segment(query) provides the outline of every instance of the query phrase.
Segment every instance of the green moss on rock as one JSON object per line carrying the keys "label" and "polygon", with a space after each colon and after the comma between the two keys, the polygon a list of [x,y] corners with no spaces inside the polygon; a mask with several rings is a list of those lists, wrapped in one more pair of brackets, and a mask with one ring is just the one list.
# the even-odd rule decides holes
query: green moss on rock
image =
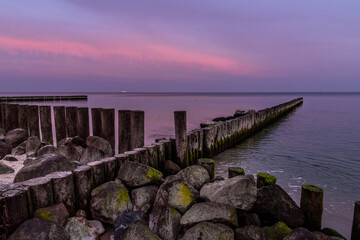
{"label": "green moss on rock", "polygon": [[258,188],[264,186],[272,185],[276,184],[276,179],[277,181],[276,177],[269,174],[260,172],[260,173],[257,174],[257,186]]}
{"label": "green moss on rock", "polygon": [[160,180],[163,176],[162,172],[158,171],[158,170],[153,168],[149,168],[148,172],[147,170],[146,178],[150,179],[152,182]]}
{"label": "green moss on rock", "polygon": [[286,237],[286,236],[292,232],[292,229],[287,226],[284,222],[279,222],[274,225],[270,227],[264,227],[264,229],[266,237],[267,240],[281,240]]}
{"label": "green moss on rock", "polygon": [[320,188],[316,186],[307,184],[303,184],[305,185],[302,185],[302,188],[315,192],[323,192],[323,189]]}
{"label": "green moss on rock", "polygon": [[338,237],[343,239],[347,239],[345,237],[335,230],[331,228],[325,228],[321,230],[321,232],[329,236],[333,236]]}

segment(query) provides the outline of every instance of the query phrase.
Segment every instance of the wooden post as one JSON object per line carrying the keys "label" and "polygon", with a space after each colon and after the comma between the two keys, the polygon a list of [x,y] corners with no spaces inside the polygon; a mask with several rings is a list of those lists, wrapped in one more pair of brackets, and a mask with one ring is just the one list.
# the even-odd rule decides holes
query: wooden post
{"label": "wooden post", "polygon": [[139,148],[144,146],[144,111],[131,111],[131,136],[131,140],[130,149],[132,149]]}
{"label": "wooden post", "polygon": [[240,167],[229,167],[228,170],[228,177],[229,179],[237,176],[245,175],[244,169]]}
{"label": "wooden post", "polygon": [[7,104],[5,109],[6,119],[6,123],[7,123],[6,127],[6,131],[12,130],[13,129],[18,128],[18,104]]}
{"label": "wooden post", "polygon": [[129,161],[136,162],[140,162],[140,152],[136,150],[132,150],[134,151],[129,151],[125,152],[126,156],[127,154],[129,158]]}
{"label": "wooden post", "polygon": [[357,201],[355,202],[354,211],[353,223],[352,227],[351,240],[356,240],[360,239],[360,201]]}
{"label": "wooden post", "polygon": [[265,186],[277,184],[276,183],[277,178],[276,177],[266,173],[261,173],[261,172],[257,174],[257,188],[259,188]]}
{"label": "wooden post", "polygon": [[114,109],[102,109],[101,112],[101,133],[100,137],[101,137],[107,140],[110,144],[113,150],[115,150],[115,130]]}
{"label": "wooden post", "polygon": [[186,115],[186,111],[175,111],[174,114],[175,134],[176,143],[177,161],[183,168],[189,166],[189,164],[187,156],[187,126]]}
{"label": "wooden post", "polygon": [[65,111],[65,107],[61,106],[54,106],[54,111],[55,129],[56,137],[57,143],[58,143],[67,136],[66,131]]}
{"label": "wooden post", "polygon": [[39,116],[38,109],[39,107],[35,105],[29,105],[27,111],[28,116],[29,134],[31,136],[40,136],[39,129]]}
{"label": "wooden post", "polygon": [[79,136],[85,141],[86,139],[89,135],[89,113],[88,108],[84,108],[86,107],[82,108],[77,108],[77,130],[78,136]]}
{"label": "wooden post", "polygon": [[91,167],[93,170],[94,182],[93,180],[94,185],[94,189],[95,188],[99,186],[105,182],[105,172],[104,163],[100,160],[98,161],[96,161],[88,163],[87,165]]}
{"label": "wooden post", "polygon": [[50,143],[53,143],[52,129],[51,112],[51,107],[49,106],[40,106],[40,121],[41,125],[42,141],[46,141]]}
{"label": "wooden post", "polygon": [[67,135],[69,137],[73,137],[77,136],[77,108],[75,107],[66,107],[65,110],[66,123]]}
{"label": "wooden post", "polygon": [[3,105],[4,104],[0,103],[0,128],[5,130],[3,124],[3,118],[5,117],[2,112]]}
{"label": "wooden post", "polygon": [[118,113],[118,139],[119,137],[118,145],[119,143],[118,149],[119,153],[123,153],[127,151],[131,150],[131,111],[127,110],[119,110]]}
{"label": "wooden post", "polygon": [[203,167],[208,171],[210,178],[210,179],[214,179],[215,175],[215,161],[213,159],[203,158],[197,160],[197,164]]}
{"label": "wooden post", "polygon": [[91,198],[91,192],[94,187],[93,172],[92,168],[89,166],[83,165],[78,167],[73,171],[74,177],[75,196],[76,202],[76,207],[77,209],[81,209],[87,212],[89,212],[89,205]]}
{"label": "wooden post", "polygon": [[31,179],[24,182],[22,182],[22,184],[29,187],[31,195],[31,199],[33,210],[50,206],[54,204],[53,196],[52,183],[50,178],[46,177],[38,177],[40,178]]}
{"label": "wooden post", "polygon": [[2,116],[1,121],[0,125],[1,123],[1,128],[5,130],[6,128],[6,119],[5,115],[6,116],[5,112],[6,104],[0,104],[0,108],[1,114]]}
{"label": "wooden post", "polygon": [[101,160],[104,164],[106,182],[109,181],[114,181],[117,175],[116,167],[117,163],[117,161],[115,157],[109,157]]}
{"label": "wooden post", "polygon": [[101,130],[101,108],[92,108],[91,111],[92,118],[92,122],[93,136],[99,136],[100,138]]}
{"label": "wooden post", "polygon": [[19,105],[18,108],[18,123],[19,127],[24,129],[28,131],[28,112],[27,114],[28,105]]}
{"label": "wooden post", "polygon": [[169,160],[171,160],[172,153],[170,152],[172,151],[171,140],[167,139],[163,140],[161,140],[158,142],[164,144],[164,150],[165,152],[164,161]]}
{"label": "wooden post", "polygon": [[307,228],[312,231],[320,230],[321,228],[322,217],[323,209],[323,189],[320,188],[312,185],[302,185],[301,198],[300,206],[304,213],[304,226]]}

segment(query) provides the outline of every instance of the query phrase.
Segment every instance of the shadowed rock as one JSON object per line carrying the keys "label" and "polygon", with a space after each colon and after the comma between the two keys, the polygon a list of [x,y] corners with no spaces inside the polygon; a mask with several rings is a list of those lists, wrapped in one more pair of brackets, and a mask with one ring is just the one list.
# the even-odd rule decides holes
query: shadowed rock
{"label": "shadowed rock", "polygon": [[136,189],[131,192],[131,197],[133,205],[133,210],[135,211],[140,210],[143,212],[147,213],[151,208],[155,200],[156,195],[158,190],[157,186],[151,185],[153,186],[146,186],[139,188]]}
{"label": "shadowed rock", "polygon": [[66,232],[70,235],[70,240],[84,239],[89,240],[98,240],[99,238],[99,234],[96,227],[87,220],[85,218],[79,217],[72,217],[67,220],[65,227]]}
{"label": "shadowed rock", "polygon": [[100,150],[101,151],[107,156],[109,157],[113,156],[113,153],[112,148],[109,142],[106,140],[100,137],[96,136],[88,136],[86,140],[86,145],[89,147]]}
{"label": "shadowed rock", "polygon": [[151,213],[150,212],[150,217],[149,226],[151,230],[158,234],[161,238],[165,240],[169,240],[176,239],[179,234],[181,230],[180,219],[181,221],[181,214],[175,209],[166,205],[167,206],[160,206],[154,207]]}
{"label": "shadowed rock", "polygon": [[38,157],[46,154],[56,153],[57,149],[55,146],[51,145],[46,145],[44,146],[39,149],[38,149],[36,154]]}
{"label": "shadowed rock", "polygon": [[15,147],[24,141],[28,138],[28,133],[25,129],[19,128],[18,128],[8,131],[5,138],[6,143],[10,144],[13,147]]}
{"label": "shadowed rock", "polygon": [[5,164],[1,162],[0,163],[0,174],[4,174],[13,173],[15,170],[9,166],[8,166]]}
{"label": "shadowed rock", "polygon": [[216,224],[208,222],[203,222],[196,225],[187,231],[185,233],[182,239],[183,240],[205,239],[208,240],[233,240],[234,238],[234,234],[233,230],[229,227],[225,225],[221,224]]}
{"label": "shadowed rock", "polygon": [[290,233],[290,234],[286,236],[283,240],[316,240],[316,238],[314,234],[308,230],[304,228],[298,228],[294,230]]}
{"label": "shadowed rock", "polygon": [[41,146],[41,142],[39,138],[40,137],[34,136],[30,136],[27,140],[26,146],[25,151],[26,149],[26,154],[29,156],[35,156],[37,151]]}
{"label": "shadowed rock", "polygon": [[69,214],[64,204],[63,203],[59,203],[48,207],[36,209],[34,213],[34,217],[36,217],[42,219],[42,220],[54,223],[58,225],[62,225],[69,216]]}
{"label": "shadowed rock", "polygon": [[161,238],[153,232],[150,229],[145,221],[138,221],[125,230],[121,236],[117,238],[114,237],[114,240],[141,240],[161,240]]}
{"label": "shadowed rock", "polygon": [[260,227],[259,226],[249,225],[250,226],[246,226],[236,229],[235,232],[235,239],[238,240],[266,240],[265,234],[264,230]]}
{"label": "shadowed rock", "polygon": [[142,220],[144,221],[148,221],[148,216],[141,211],[135,211],[131,212],[125,213],[119,216],[115,221],[113,226],[113,230],[112,237],[115,239],[120,239],[123,235],[126,229],[130,227],[130,226],[138,221]]}

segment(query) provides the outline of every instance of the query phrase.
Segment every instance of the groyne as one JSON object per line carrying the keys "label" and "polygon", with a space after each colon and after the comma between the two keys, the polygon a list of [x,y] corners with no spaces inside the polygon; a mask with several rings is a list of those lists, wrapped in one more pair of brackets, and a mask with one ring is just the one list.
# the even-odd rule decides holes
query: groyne
{"label": "groyne", "polygon": [[4,97],[0,97],[0,102],[34,102],[57,101],[86,101],[87,99],[87,95],[73,95],[69,96],[14,96]]}

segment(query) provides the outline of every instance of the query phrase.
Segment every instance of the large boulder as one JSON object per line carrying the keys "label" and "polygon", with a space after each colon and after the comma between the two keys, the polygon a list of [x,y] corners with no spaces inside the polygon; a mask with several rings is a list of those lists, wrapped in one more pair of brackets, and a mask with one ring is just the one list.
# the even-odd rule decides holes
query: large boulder
{"label": "large boulder", "polygon": [[33,239],[40,240],[61,240],[68,239],[68,235],[66,231],[62,227],[50,222],[45,221],[38,218],[33,218],[26,221],[19,226],[16,230],[7,240],[35,240]]}
{"label": "large boulder", "polygon": [[70,238],[70,240],[77,240],[81,239],[92,240],[98,240],[99,238],[99,234],[96,227],[92,224],[86,219],[81,217],[72,217],[67,220],[65,227],[65,229],[68,234]]}
{"label": "large boulder", "polygon": [[58,142],[58,147],[65,145],[71,145],[85,147],[85,143],[83,139],[81,137],[77,136],[73,137],[70,137],[63,139],[62,140]]}
{"label": "large boulder", "polygon": [[311,232],[308,230],[304,228],[296,228],[298,229],[294,229],[290,234],[286,236],[283,240],[317,240],[315,235]]}
{"label": "large boulder", "polygon": [[147,213],[151,208],[152,207],[155,200],[158,189],[158,187],[154,185],[150,185],[152,186],[145,186],[140,188],[134,189],[131,193],[131,197],[133,205],[133,210],[135,211],[140,210],[143,212]]}
{"label": "large boulder", "polygon": [[34,213],[34,217],[36,217],[42,219],[42,220],[54,223],[58,225],[62,225],[66,222],[65,221],[69,216],[69,214],[64,204],[63,203],[59,203],[48,207],[36,209]]}
{"label": "large boulder", "polygon": [[161,238],[150,230],[150,229],[145,221],[138,221],[125,230],[122,235],[117,238],[114,238],[114,240],[161,240]]}
{"label": "large boulder", "polygon": [[214,182],[206,184],[201,188],[200,193],[200,197],[206,199],[207,201],[214,202],[231,205],[239,209],[247,211],[251,209],[256,202],[257,190],[256,184],[253,175],[246,175],[244,176],[239,176],[229,179]]}
{"label": "large boulder", "polygon": [[182,226],[192,226],[198,223],[203,222],[223,223],[232,227],[238,227],[237,211],[235,207],[228,205],[221,204],[217,203],[206,202],[202,203],[194,204],[182,217],[180,222]]}
{"label": "large boulder", "polygon": [[2,150],[5,155],[11,153],[12,147],[12,145],[6,142],[0,141],[0,150]]}
{"label": "large boulder", "polygon": [[25,181],[29,179],[40,177],[44,176],[50,173],[60,171],[58,172],[65,171],[71,171],[75,169],[76,165],[64,156],[57,154],[47,154],[37,158],[36,160],[31,163],[26,165],[22,168],[19,171],[16,175],[14,180],[15,184],[17,182]]}
{"label": "large boulder", "polygon": [[210,181],[210,177],[208,172],[204,167],[197,165],[193,165],[182,170],[178,173],[177,172],[176,177],[182,179],[184,183],[193,187],[198,190],[206,183]]}
{"label": "large boulder", "polygon": [[[26,153],[25,147],[21,144],[11,150],[11,154],[14,155],[21,155]],[[26,141],[25,142],[26,144]]]}
{"label": "large boulder", "polygon": [[177,239],[177,237],[180,233],[181,229],[180,221],[182,216],[181,215],[177,210],[171,207],[166,205],[167,206],[158,206],[154,207],[149,217],[149,223],[150,229],[159,235],[162,239],[167,240]]}
{"label": "large boulder", "polygon": [[87,147],[83,152],[80,158],[80,164],[82,164],[84,165],[90,162],[93,162],[107,157],[109,157],[105,154],[100,150],[95,148],[89,147]]}
{"label": "large boulder", "polygon": [[284,222],[279,222],[269,227],[267,226],[263,228],[265,232],[266,239],[269,240],[282,240],[288,235],[292,232],[292,229],[287,226]]}
{"label": "large boulder", "polygon": [[133,206],[128,193],[127,189],[123,188],[118,182],[110,181],[92,190],[91,194],[90,209],[93,218],[102,222],[113,224],[116,219],[122,214],[132,211]]}
{"label": "large boulder", "polygon": [[134,162],[126,161],[121,166],[118,173],[118,176],[122,182],[124,182],[127,186],[132,187],[139,187],[153,183],[158,181],[163,178],[163,174],[161,172],[156,169],[144,164]]}
{"label": "large boulder", "polygon": [[135,212],[131,212],[125,213],[119,216],[115,221],[113,227],[113,231],[112,235],[113,239],[118,239],[123,235],[124,231],[128,228],[133,224],[141,220],[148,221],[148,216],[144,213],[141,211],[133,211]]}
{"label": "large boulder", "polygon": [[62,140],[58,143],[58,153],[64,156],[73,161],[79,161],[84,151],[84,140],[81,138],[77,136],[76,137],[72,137],[66,138]]}
{"label": "large boulder", "polygon": [[100,137],[96,136],[89,136],[88,138],[87,136],[86,143],[87,147],[88,147],[102,151],[105,155],[109,157],[113,156],[113,153],[112,148],[109,142],[106,140]]}
{"label": "large boulder", "polygon": [[168,161],[165,161],[164,166],[164,173],[166,176],[178,174],[177,173],[182,170],[181,169],[177,164],[170,160],[166,160]]}
{"label": "large boulder", "polygon": [[259,215],[263,225],[270,225],[274,224],[279,221],[285,222],[288,226],[296,228],[302,226],[304,221],[304,215],[302,211],[287,193],[279,186],[275,184],[259,188],[256,203],[254,206],[253,210]]}
{"label": "large boulder", "polygon": [[39,138],[40,137],[35,136],[31,136],[27,139],[26,148],[26,154],[29,156],[36,156],[37,149],[38,150],[41,146],[41,142]]}
{"label": "large boulder", "polygon": [[252,225],[248,225],[237,229],[235,229],[235,239],[238,240],[266,240],[265,233],[263,229],[261,227]]}
{"label": "large boulder", "polygon": [[234,240],[234,234],[233,230],[229,227],[225,225],[221,224],[217,224],[208,222],[203,222],[196,225],[187,231],[185,233],[181,240],[185,240],[204,239],[209,240]]}
{"label": "large boulder", "polygon": [[24,141],[28,138],[28,134],[27,130],[20,128],[18,128],[8,131],[5,138],[6,143],[10,144],[13,147],[15,147]]}
{"label": "large boulder", "polygon": [[57,152],[57,148],[55,146],[51,145],[46,145],[37,150],[36,154],[38,157],[46,154],[56,153]]}
{"label": "large boulder", "polygon": [[0,163],[0,175],[2,174],[6,174],[15,172],[15,170],[9,166],[1,162]]}

